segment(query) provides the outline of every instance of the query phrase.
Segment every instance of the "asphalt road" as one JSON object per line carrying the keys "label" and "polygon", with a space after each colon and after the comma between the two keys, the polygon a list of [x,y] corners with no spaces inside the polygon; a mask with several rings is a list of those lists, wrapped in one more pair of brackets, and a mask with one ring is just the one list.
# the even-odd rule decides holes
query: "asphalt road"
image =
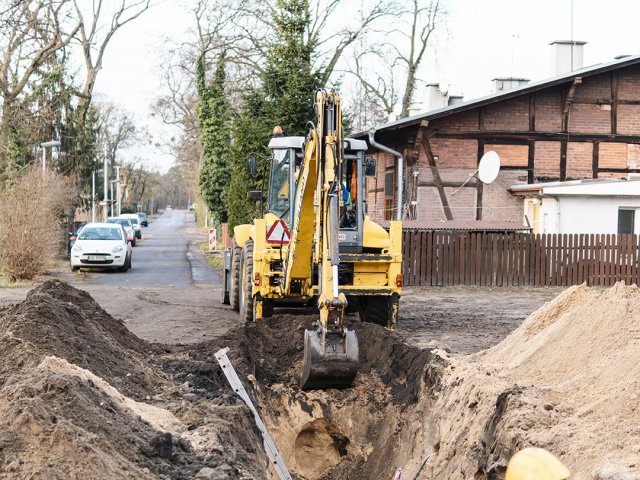
{"label": "asphalt road", "polygon": [[86,270],[79,275],[84,278],[82,283],[86,285],[120,286],[127,285],[138,287],[150,286],[163,287],[167,286],[182,287],[193,285],[204,288],[217,286],[219,275],[207,265],[202,253],[194,243],[195,230],[191,224],[187,229],[186,210],[168,210],[146,227],[142,227],[142,239],[138,240],[132,252],[132,268],[126,273],[104,270]]}
{"label": "asphalt road", "polygon": [[206,234],[196,230],[193,215],[183,210],[168,210],[142,228],[142,239],[137,241],[132,254],[132,268],[126,273],[104,270],[84,270],[74,273],[64,272],[60,275],[62,279],[90,293],[106,311],[124,321],[130,330],[146,340],[168,343],[192,343],[219,336],[239,321],[238,315],[229,308],[220,304],[220,276],[217,271],[208,265],[202,251],[197,247],[196,242],[206,240]]}

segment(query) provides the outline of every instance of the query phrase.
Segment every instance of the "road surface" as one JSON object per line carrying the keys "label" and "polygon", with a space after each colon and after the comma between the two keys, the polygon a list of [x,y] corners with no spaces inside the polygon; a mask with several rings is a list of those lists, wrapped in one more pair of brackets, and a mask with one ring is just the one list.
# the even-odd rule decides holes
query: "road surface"
{"label": "road surface", "polygon": [[220,275],[207,264],[203,254],[195,243],[197,239],[206,239],[205,235],[196,231],[192,215],[183,210],[168,210],[142,230],[142,240],[138,240],[132,256],[132,267],[127,273],[88,270],[77,273],[64,272],[59,275],[62,279],[90,293],[102,307],[115,317],[124,321],[130,330],[144,339],[164,343],[193,343],[222,335],[228,328],[237,324],[240,317],[228,307],[220,304]]}

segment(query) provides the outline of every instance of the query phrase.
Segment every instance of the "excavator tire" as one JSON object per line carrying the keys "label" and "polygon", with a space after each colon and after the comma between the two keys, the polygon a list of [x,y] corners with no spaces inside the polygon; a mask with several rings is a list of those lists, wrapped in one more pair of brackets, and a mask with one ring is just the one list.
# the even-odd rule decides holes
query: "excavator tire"
{"label": "excavator tire", "polygon": [[240,264],[242,252],[242,248],[237,245],[235,239],[233,239],[231,248],[230,283],[230,301],[232,309],[239,312],[239,302],[240,280]]}
{"label": "excavator tire", "polygon": [[253,302],[254,302],[252,289],[253,283],[253,253],[254,245],[252,240],[248,240],[243,246],[240,264],[240,272],[241,282],[239,294],[240,305],[239,308],[241,319],[245,322],[253,322],[254,320]]}
{"label": "excavator tire", "polygon": [[394,302],[395,301],[397,309],[397,296],[360,296],[358,300],[359,315],[362,322],[374,323],[386,327],[391,327]]}

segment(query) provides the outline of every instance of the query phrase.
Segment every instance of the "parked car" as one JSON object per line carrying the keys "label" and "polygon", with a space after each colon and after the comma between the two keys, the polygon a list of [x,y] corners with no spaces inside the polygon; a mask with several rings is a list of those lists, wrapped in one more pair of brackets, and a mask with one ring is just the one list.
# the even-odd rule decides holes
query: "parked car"
{"label": "parked car", "polygon": [[139,218],[141,225],[145,227],[148,227],[148,221],[146,213],[142,212],[138,212],[137,214]]}
{"label": "parked car", "polygon": [[80,230],[71,250],[70,265],[72,271],[76,271],[80,268],[115,268],[122,272],[126,272],[131,267],[132,255],[132,246],[127,240],[127,234],[124,227],[118,223],[89,223]]}
{"label": "parked car", "polygon": [[119,217],[126,218],[130,220],[134,230],[135,236],[138,240],[142,238],[141,227],[138,215],[134,213],[135,214],[123,214]]}
{"label": "parked car", "polygon": [[114,223],[119,224],[123,226],[126,232],[128,241],[130,242],[134,248],[136,244],[136,237],[134,228],[132,223],[129,218],[121,217],[110,217],[106,219],[106,223]]}

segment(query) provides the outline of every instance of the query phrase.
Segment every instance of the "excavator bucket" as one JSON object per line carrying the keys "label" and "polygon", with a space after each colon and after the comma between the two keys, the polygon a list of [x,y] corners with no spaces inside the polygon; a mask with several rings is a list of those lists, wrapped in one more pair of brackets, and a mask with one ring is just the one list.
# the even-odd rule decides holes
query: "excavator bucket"
{"label": "excavator bucket", "polygon": [[306,389],[345,388],[350,387],[357,373],[359,352],[357,338],[354,331],[347,331],[345,336],[335,333],[327,333],[324,345],[320,334],[314,330],[306,330],[304,338],[304,360],[302,372],[300,379],[300,388]]}

